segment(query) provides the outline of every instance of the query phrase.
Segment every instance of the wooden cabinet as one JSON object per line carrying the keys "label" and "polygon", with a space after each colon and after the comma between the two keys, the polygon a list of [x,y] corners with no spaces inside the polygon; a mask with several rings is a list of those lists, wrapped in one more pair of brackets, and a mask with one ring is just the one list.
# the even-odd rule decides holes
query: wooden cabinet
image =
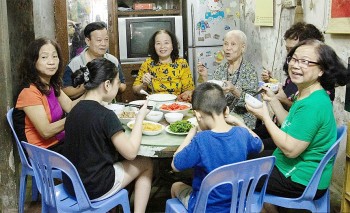
{"label": "wooden cabinet", "polygon": [[[121,0],[107,0],[108,20],[109,48],[109,53],[120,59],[119,49],[118,28],[118,17],[148,16],[165,16],[169,15],[182,16],[182,0],[138,0],[137,3],[154,3],[157,9],[155,10],[144,10],[122,11],[118,11],[118,1],[120,5]],[[64,67],[69,61],[68,31],[67,18],[68,20],[67,11],[67,1],[65,0],[60,1],[54,1],[54,2],[56,41],[61,45]],[[140,61],[136,63],[122,63],[122,69],[126,80],[127,88],[123,94],[119,94],[117,98],[118,101],[128,102],[143,98],[133,94],[132,86],[140,66],[143,61]],[[131,7],[135,1],[129,0],[122,0],[127,6]]]}
{"label": "wooden cabinet", "polygon": [[131,101],[136,100],[144,99],[146,97],[143,95],[138,95],[133,93],[132,86],[134,82],[141,64],[139,63],[135,64],[122,64],[122,68],[124,75],[127,88],[122,94],[118,94],[117,99],[117,101],[123,102],[127,103]]}
{"label": "wooden cabinet", "polygon": [[347,138],[346,151],[345,174],[344,183],[343,189],[341,205],[341,212],[350,212],[350,130],[349,132],[350,125],[350,121],[348,124]]}
{"label": "wooden cabinet", "polygon": [[[117,4],[117,0],[115,1],[109,1],[108,9],[110,14],[109,18],[109,22],[110,30],[109,28],[110,44],[110,52],[120,59],[119,49],[118,28],[118,18],[127,17],[131,17],[164,16],[174,15],[175,16],[182,16],[182,0],[140,0],[136,2],[141,3],[153,3],[157,9],[147,10],[139,10],[123,11],[116,9],[120,6],[124,6],[119,3],[119,5]],[[138,73],[139,68],[143,61],[139,61],[130,63],[126,62],[122,62],[122,69],[126,80],[127,90],[122,94],[118,95],[117,99],[118,101],[127,102],[140,99],[144,99],[144,96],[140,96],[133,93],[132,89],[132,85]],[[132,8],[135,1],[129,0],[123,0],[123,4],[128,7]]]}

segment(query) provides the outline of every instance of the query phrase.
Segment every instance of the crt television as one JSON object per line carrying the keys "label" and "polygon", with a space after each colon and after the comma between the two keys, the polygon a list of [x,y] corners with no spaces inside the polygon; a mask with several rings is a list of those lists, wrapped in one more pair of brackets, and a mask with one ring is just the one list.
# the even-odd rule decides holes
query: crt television
{"label": "crt television", "polygon": [[119,44],[120,59],[122,63],[125,62],[137,62],[145,60],[148,56],[148,43],[153,33],[161,29],[166,29],[175,34],[178,41],[180,50],[179,53],[180,57],[183,57],[183,39],[182,16],[159,16],[157,17],[153,16],[151,17],[132,17],[118,18]]}

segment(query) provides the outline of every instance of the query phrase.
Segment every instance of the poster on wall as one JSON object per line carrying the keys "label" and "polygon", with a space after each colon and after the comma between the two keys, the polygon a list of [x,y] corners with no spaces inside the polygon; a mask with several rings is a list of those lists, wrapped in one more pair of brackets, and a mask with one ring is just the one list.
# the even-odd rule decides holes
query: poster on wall
{"label": "poster on wall", "polygon": [[260,26],[273,26],[273,0],[258,0],[257,2],[256,0],[255,16],[255,20],[254,24]]}
{"label": "poster on wall", "polygon": [[327,29],[326,28],[326,33],[341,34],[350,34],[350,7],[349,0],[332,0],[331,5],[331,11],[330,18]]}

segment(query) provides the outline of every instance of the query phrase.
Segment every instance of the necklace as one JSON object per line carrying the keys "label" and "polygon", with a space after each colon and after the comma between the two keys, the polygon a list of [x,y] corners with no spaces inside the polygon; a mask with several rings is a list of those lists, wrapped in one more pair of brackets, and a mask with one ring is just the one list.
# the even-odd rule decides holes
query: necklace
{"label": "necklace", "polygon": [[237,77],[234,83],[232,81],[233,85],[236,85],[237,82],[240,74],[241,68],[241,66],[243,62],[243,57],[237,70],[237,71],[231,74],[230,74],[228,69],[227,68],[226,76],[226,80],[229,81],[229,75],[230,77],[233,76],[235,73],[237,76]]}

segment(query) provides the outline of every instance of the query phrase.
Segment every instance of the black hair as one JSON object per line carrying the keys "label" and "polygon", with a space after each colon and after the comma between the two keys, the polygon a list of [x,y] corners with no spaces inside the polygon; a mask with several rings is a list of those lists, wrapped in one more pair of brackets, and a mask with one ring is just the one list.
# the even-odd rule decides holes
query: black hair
{"label": "black hair", "polygon": [[[324,89],[329,91],[333,89],[337,86],[343,86],[347,84],[349,80],[349,73],[339,57],[337,55],[335,51],[329,46],[318,40],[314,39],[308,39],[298,43],[298,44],[291,49],[286,58],[293,56],[297,48],[302,46],[309,45],[315,48],[315,52],[318,54],[318,58],[317,62],[319,67],[324,73],[319,79],[319,81]],[[288,76],[288,65],[286,61],[285,61],[283,69]]]}
{"label": "black hair", "polygon": [[71,76],[73,84],[73,88],[84,83],[84,86],[86,90],[90,90],[98,87],[101,83],[106,81],[108,80],[113,81],[118,75],[118,71],[116,65],[112,62],[107,59],[103,58],[97,58],[87,63],[86,67],[82,67],[73,73]]}
{"label": "black hair", "polygon": [[173,51],[172,51],[170,56],[172,60],[172,62],[176,62],[174,61],[179,58],[179,47],[178,42],[175,35],[169,31],[164,29],[162,29],[157,31],[152,35],[152,36],[149,41],[148,53],[152,59],[153,60],[157,63],[159,62],[159,57],[156,52],[155,47],[155,39],[158,34],[165,33],[169,35],[171,39],[173,48]]}
{"label": "black hair", "polygon": [[38,38],[30,43],[27,48],[24,54],[22,61],[21,61],[18,69],[19,75],[19,80],[20,90],[25,87],[29,87],[30,84],[34,84],[37,88],[42,94],[48,95],[50,91],[47,89],[47,85],[42,82],[39,76],[38,71],[36,67],[36,64],[39,58],[39,54],[40,50],[43,46],[47,44],[51,44],[55,47],[59,61],[58,68],[55,74],[51,77],[49,86],[53,88],[56,97],[58,97],[60,94],[62,84],[62,80],[61,78],[63,70],[63,60],[62,56],[61,49],[57,42],[53,40],[46,38]]}
{"label": "black hair", "polygon": [[205,82],[196,87],[193,93],[192,98],[192,109],[200,111],[208,115],[213,116],[213,114],[220,115],[220,114],[225,112],[227,105],[227,101],[226,101],[224,93],[222,89],[219,85],[213,83]]}
{"label": "black hair", "polygon": [[103,22],[93,22],[86,25],[86,27],[84,29],[84,34],[85,38],[89,38],[90,40],[91,32],[92,32],[96,30],[98,30],[107,29],[107,25]]}
{"label": "black hair", "polygon": [[325,41],[323,33],[316,27],[312,24],[308,24],[304,22],[298,22],[293,25],[285,32],[284,37],[285,41],[287,39],[299,40],[299,42],[308,39],[316,39],[323,42]]}

